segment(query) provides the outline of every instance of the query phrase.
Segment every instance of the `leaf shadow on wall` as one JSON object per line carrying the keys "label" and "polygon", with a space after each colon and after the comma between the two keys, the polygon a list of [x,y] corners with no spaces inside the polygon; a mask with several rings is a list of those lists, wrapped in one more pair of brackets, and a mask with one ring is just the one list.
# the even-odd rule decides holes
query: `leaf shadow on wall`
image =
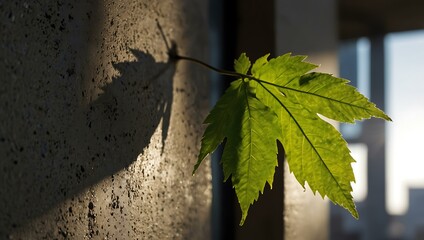
{"label": "leaf shadow on wall", "polygon": [[[103,91],[96,100],[85,106],[73,108],[63,108],[64,102],[57,102],[51,111],[57,113],[50,120],[39,119],[40,125],[46,125],[47,136],[30,137],[26,139],[18,139],[24,145],[32,145],[31,149],[41,149],[36,157],[33,151],[16,157],[19,160],[9,159],[9,164],[15,161],[19,161],[19,169],[13,170],[9,175],[21,177],[10,178],[0,185],[4,187],[0,192],[8,197],[2,199],[9,208],[0,210],[0,238],[20,232],[24,229],[26,224],[48,212],[67,199],[73,199],[80,193],[84,191],[90,191],[90,187],[130,166],[149,145],[155,131],[161,126],[162,142],[162,152],[167,137],[170,121],[173,92],[173,78],[175,71],[175,65],[172,61],[164,62],[156,62],[152,55],[138,50],[130,49],[136,60],[132,61],[116,63],[112,66],[120,73],[108,84],[102,88]],[[72,216],[72,207],[58,210],[60,215],[54,214],[51,216]],[[74,97],[70,97],[75,102],[79,100]]]}
{"label": "leaf shadow on wall", "polygon": [[112,83],[103,88],[104,93],[84,110],[84,118],[81,122],[86,123],[80,128],[85,130],[76,139],[83,139],[90,144],[82,152],[92,164],[84,162],[89,167],[97,166],[99,176],[94,178],[95,182],[103,177],[114,173],[128,166],[137,159],[138,155],[143,153],[145,149],[149,144],[153,134],[161,122],[162,142],[162,154],[164,149],[170,122],[173,88],[172,80],[175,70],[175,65],[170,62],[162,63],[156,62],[152,55],[137,50],[131,49],[132,54],[136,57],[136,61],[113,64],[115,69],[119,71],[119,76],[113,79]]}

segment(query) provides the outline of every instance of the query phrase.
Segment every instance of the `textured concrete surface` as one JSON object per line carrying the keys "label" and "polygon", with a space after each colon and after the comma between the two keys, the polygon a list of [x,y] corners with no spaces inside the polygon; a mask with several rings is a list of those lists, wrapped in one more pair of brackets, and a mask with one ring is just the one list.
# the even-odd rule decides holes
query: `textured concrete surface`
{"label": "textured concrete surface", "polygon": [[191,176],[192,167],[195,162],[202,132],[201,123],[207,112],[208,101],[207,72],[199,67],[180,62],[176,65],[168,61],[166,45],[157,26],[159,22],[168,40],[175,40],[181,53],[202,59],[206,58],[207,21],[205,1],[183,0],[123,0],[116,1],[0,1],[0,239],[208,239],[210,235],[210,222],[211,180],[208,163],[202,165],[197,175]]}

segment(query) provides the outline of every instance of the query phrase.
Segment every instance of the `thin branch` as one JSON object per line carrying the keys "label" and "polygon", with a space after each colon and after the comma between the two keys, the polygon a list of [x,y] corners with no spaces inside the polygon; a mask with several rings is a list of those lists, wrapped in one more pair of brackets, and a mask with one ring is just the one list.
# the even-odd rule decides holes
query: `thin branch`
{"label": "thin branch", "polygon": [[259,81],[263,81],[250,75],[240,73],[232,71],[225,70],[219,69],[208,64],[204,62],[194,58],[183,56],[176,54],[170,54],[170,57],[174,59],[175,60],[185,60],[193,62],[203,66],[212,70],[223,75],[232,76],[234,77],[245,78]]}
{"label": "thin branch", "polygon": [[257,78],[253,76],[236,72],[232,71],[225,70],[219,69],[208,64],[204,62],[194,58],[178,55],[177,53],[173,52],[169,52],[170,57],[176,61],[181,60],[185,60],[193,62],[203,66],[221,74],[224,75],[242,78],[246,78],[249,79],[254,80],[261,84],[262,83],[285,89],[292,89],[287,87],[279,85],[263,80]]}

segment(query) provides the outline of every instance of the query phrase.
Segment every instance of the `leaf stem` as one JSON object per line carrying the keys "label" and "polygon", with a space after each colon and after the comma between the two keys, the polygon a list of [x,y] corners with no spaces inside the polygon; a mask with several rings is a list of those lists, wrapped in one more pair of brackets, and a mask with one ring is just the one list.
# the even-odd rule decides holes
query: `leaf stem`
{"label": "leaf stem", "polygon": [[180,60],[185,60],[193,62],[203,66],[220,74],[230,76],[244,78],[255,80],[261,80],[254,77],[249,75],[236,72],[232,71],[225,70],[219,69],[208,64],[200,60],[193,58],[176,54],[170,54],[170,57],[177,61]]}
{"label": "leaf stem", "polygon": [[181,60],[185,60],[193,62],[203,66],[220,74],[230,76],[236,77],[245,78],[257,81],[257,82],[266,84],[285,89],[291,89],[284,86],[282,86],[266,81],[257,78],[253,76],[236,72],[232,71],[225,70],[219,69],[208,64],[200,60],[190,57],[178,55],[177,53],[173,52],[169,52],[170,57],[176,61]]}

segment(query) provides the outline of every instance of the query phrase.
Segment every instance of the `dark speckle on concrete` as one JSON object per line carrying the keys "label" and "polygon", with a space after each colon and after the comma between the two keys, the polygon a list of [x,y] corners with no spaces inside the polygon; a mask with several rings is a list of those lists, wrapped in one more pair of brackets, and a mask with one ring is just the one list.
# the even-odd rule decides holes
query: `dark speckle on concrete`
{"label": "dark speckle on concrete", "polygon": [[88,207],[91,211],[92,210],[94,209],[94,204],[91,202],[89,202]]}

